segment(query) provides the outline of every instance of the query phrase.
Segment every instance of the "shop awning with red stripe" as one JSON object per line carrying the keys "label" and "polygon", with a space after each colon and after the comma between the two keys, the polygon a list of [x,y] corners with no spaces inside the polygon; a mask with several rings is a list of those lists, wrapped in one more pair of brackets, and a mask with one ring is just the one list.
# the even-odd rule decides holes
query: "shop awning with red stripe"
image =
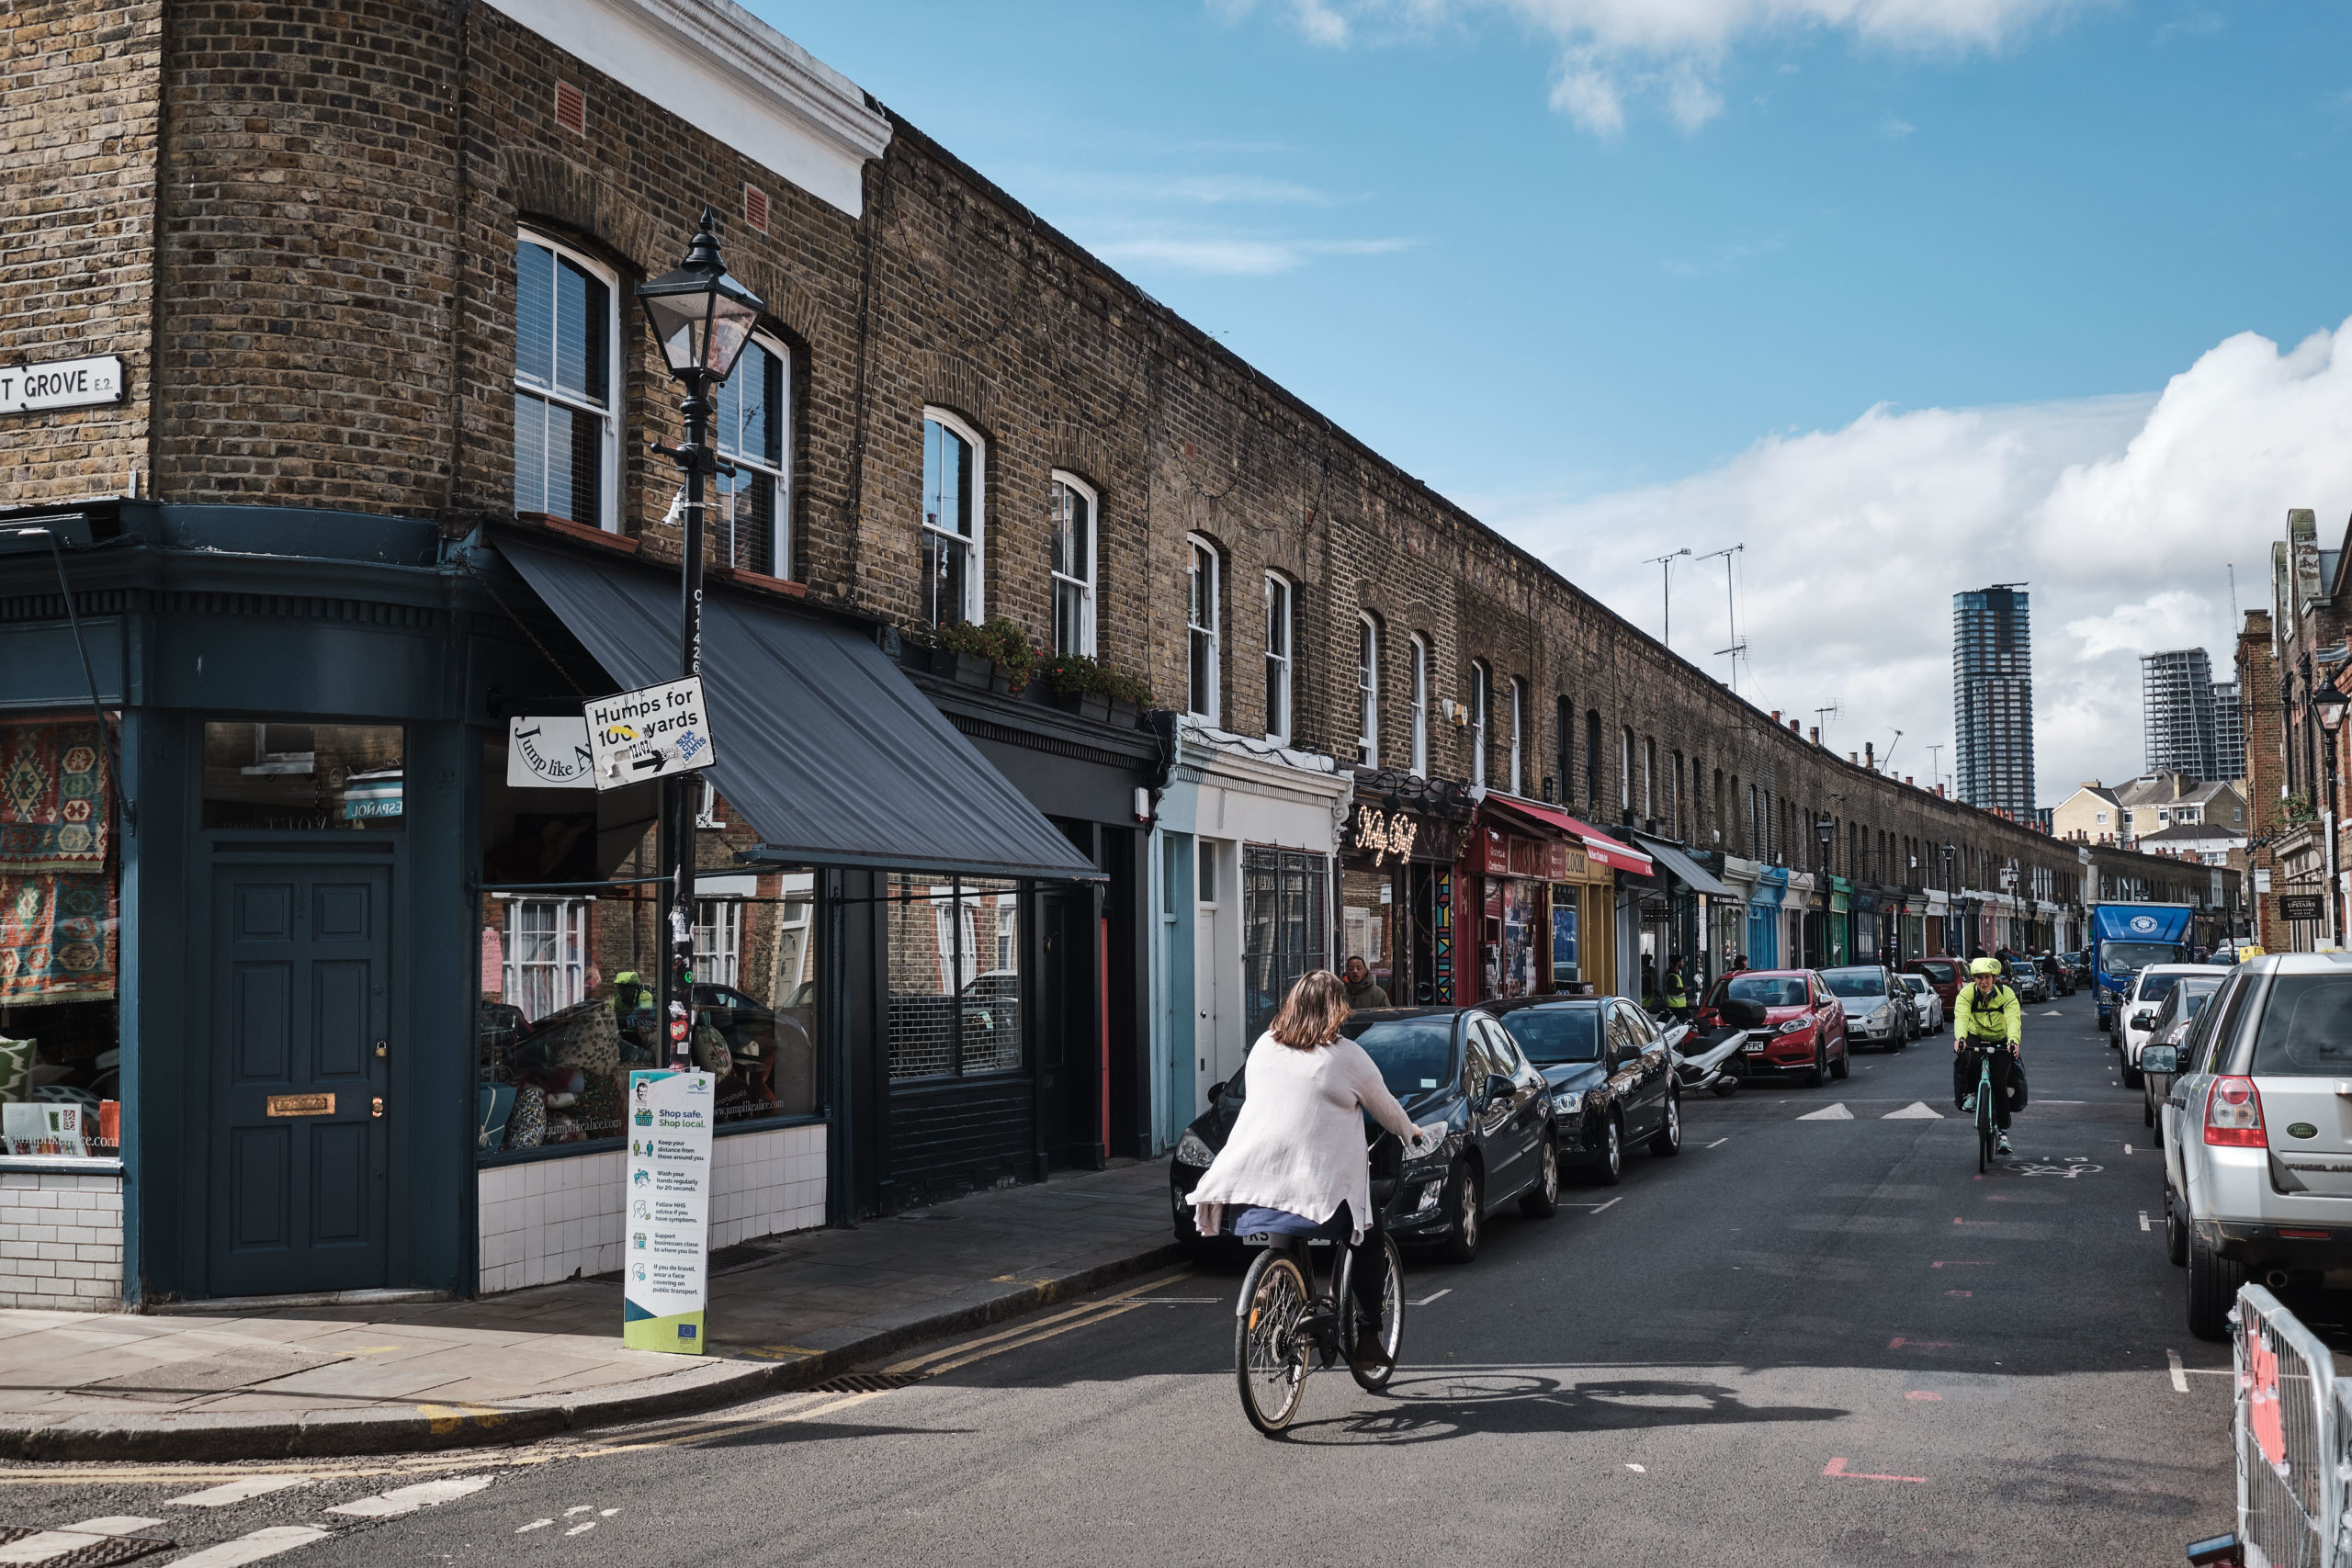
{"label": "shop awning with red stripe", "polygon": [[1516,796],[1489,792],[1483,804],[1490,808],[1498,808],[1529,819],[1552,831],[1562,833],[1580,841],[1588,856],[1600,863],[1630,874],[1646,876],[1655,874],[1654,862],[1648,855],[1603,833],[1554,806]]}

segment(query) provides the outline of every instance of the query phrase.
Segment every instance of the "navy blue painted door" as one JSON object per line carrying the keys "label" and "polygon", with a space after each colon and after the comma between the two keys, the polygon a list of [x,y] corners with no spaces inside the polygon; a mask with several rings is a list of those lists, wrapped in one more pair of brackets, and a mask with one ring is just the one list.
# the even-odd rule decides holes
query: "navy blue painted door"
{"label": "navy blue painted door", "polygon": [[215,863],[213,879],[214,1142],[210,1170],[210,1289],[216,1296],[381,1287],[387,1279],[387,1165],[390,871],[383,865]]}

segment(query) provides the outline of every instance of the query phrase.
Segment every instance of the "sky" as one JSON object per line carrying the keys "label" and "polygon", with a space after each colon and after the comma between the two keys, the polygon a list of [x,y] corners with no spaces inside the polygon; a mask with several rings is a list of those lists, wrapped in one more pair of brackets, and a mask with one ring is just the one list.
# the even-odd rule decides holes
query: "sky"
{"label": "sky", "polygon": [[[1951,774],[1951,594],[2019,581],[2032,593],[2040,802],[2141,770],[2138,653],[2203,645],[2224,673],[2232,653],[2231,566],[2241,608],[2267,604],[2268,547],[2295,505],[2339,536],[2352,503],[2352,7],[2292,0],[2218,6],[2089,0],[749,0],[749,6],[1273,379],[1656,635],[1665,629],[1659,557],[1674,550],[1671,648],[1766,707],[1823,719],[1835,750],[1874,745],[1920,779]],[[1724,560],[1701,558],[1734,545],[1736,627],[1748,652],[1734,671]]]}

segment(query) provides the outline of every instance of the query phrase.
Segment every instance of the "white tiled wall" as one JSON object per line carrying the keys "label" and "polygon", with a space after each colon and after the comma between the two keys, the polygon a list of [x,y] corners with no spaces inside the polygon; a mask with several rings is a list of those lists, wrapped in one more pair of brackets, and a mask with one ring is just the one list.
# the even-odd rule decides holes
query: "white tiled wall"
{"label": "white tiled wall", "polygon": [[[479,1174],[480,1291],[484,1294],[618,1269],[622,1265],[622,1202],[626,1160],[620,1150],[483,1168]],[[712,1196],[710,1245],[714,1249],[760,1236],[814,1227],[824,1224],[826,1129],[820,1124],[718,1137],[714,1143],[715,1185]]]}
{"label": "white tiled wall", "polygon": [[0,1170],[0,1307],[117,1311],[121,1306],[123,1228],[120,1174],[111,1171],[84,1174],[50,1171]]}

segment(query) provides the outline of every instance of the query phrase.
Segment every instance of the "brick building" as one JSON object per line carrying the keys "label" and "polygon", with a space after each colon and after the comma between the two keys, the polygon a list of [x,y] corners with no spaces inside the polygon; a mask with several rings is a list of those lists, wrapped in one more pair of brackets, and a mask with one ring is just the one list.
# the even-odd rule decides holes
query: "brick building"
{"label": "brick building", "polygon": [[[627,295],[676,261],[708,201],[732,272],[767,304],[757,343],[718,402],[725,477],[711,521],[709,637],[721,756],[701,813],[696,1052],[737,1114],[718,1140],[717,1237],[839,1222],[1069,1163],[1165,1151],[1294,975],[1361,941],[1399,991],[1442,1003],[1574,983],[1633,991],[1646,960],[1817,963],[2075,942],[2088,891],[2074,847],[1846,757],[1747,704],[1309,409],[1055,231],[902,118],[725,0],[378,0],[343,7],[31,0],[10,17],[0,142],[20,245],[0,261],[0,367],[95,364],[82,394],[0,415],[0,723],[26,756],[36,848],[0,864],[28,904],[0,988],[0,1036],[32,1039],[14,1100],[119,1108],[119,1138],[62,1174],[120,1187],[125,1298],[391,1284],[485,1290],[618,1266],[618,1150],[599,1100],[650,1049],[625,976],[650,971],[651,786],[588,795],[522,761],[526,728],[675,671],[676,474],[648,443],[680,438],[677,395]],[[0,1292],[52,1276],[0,1247]]]}

